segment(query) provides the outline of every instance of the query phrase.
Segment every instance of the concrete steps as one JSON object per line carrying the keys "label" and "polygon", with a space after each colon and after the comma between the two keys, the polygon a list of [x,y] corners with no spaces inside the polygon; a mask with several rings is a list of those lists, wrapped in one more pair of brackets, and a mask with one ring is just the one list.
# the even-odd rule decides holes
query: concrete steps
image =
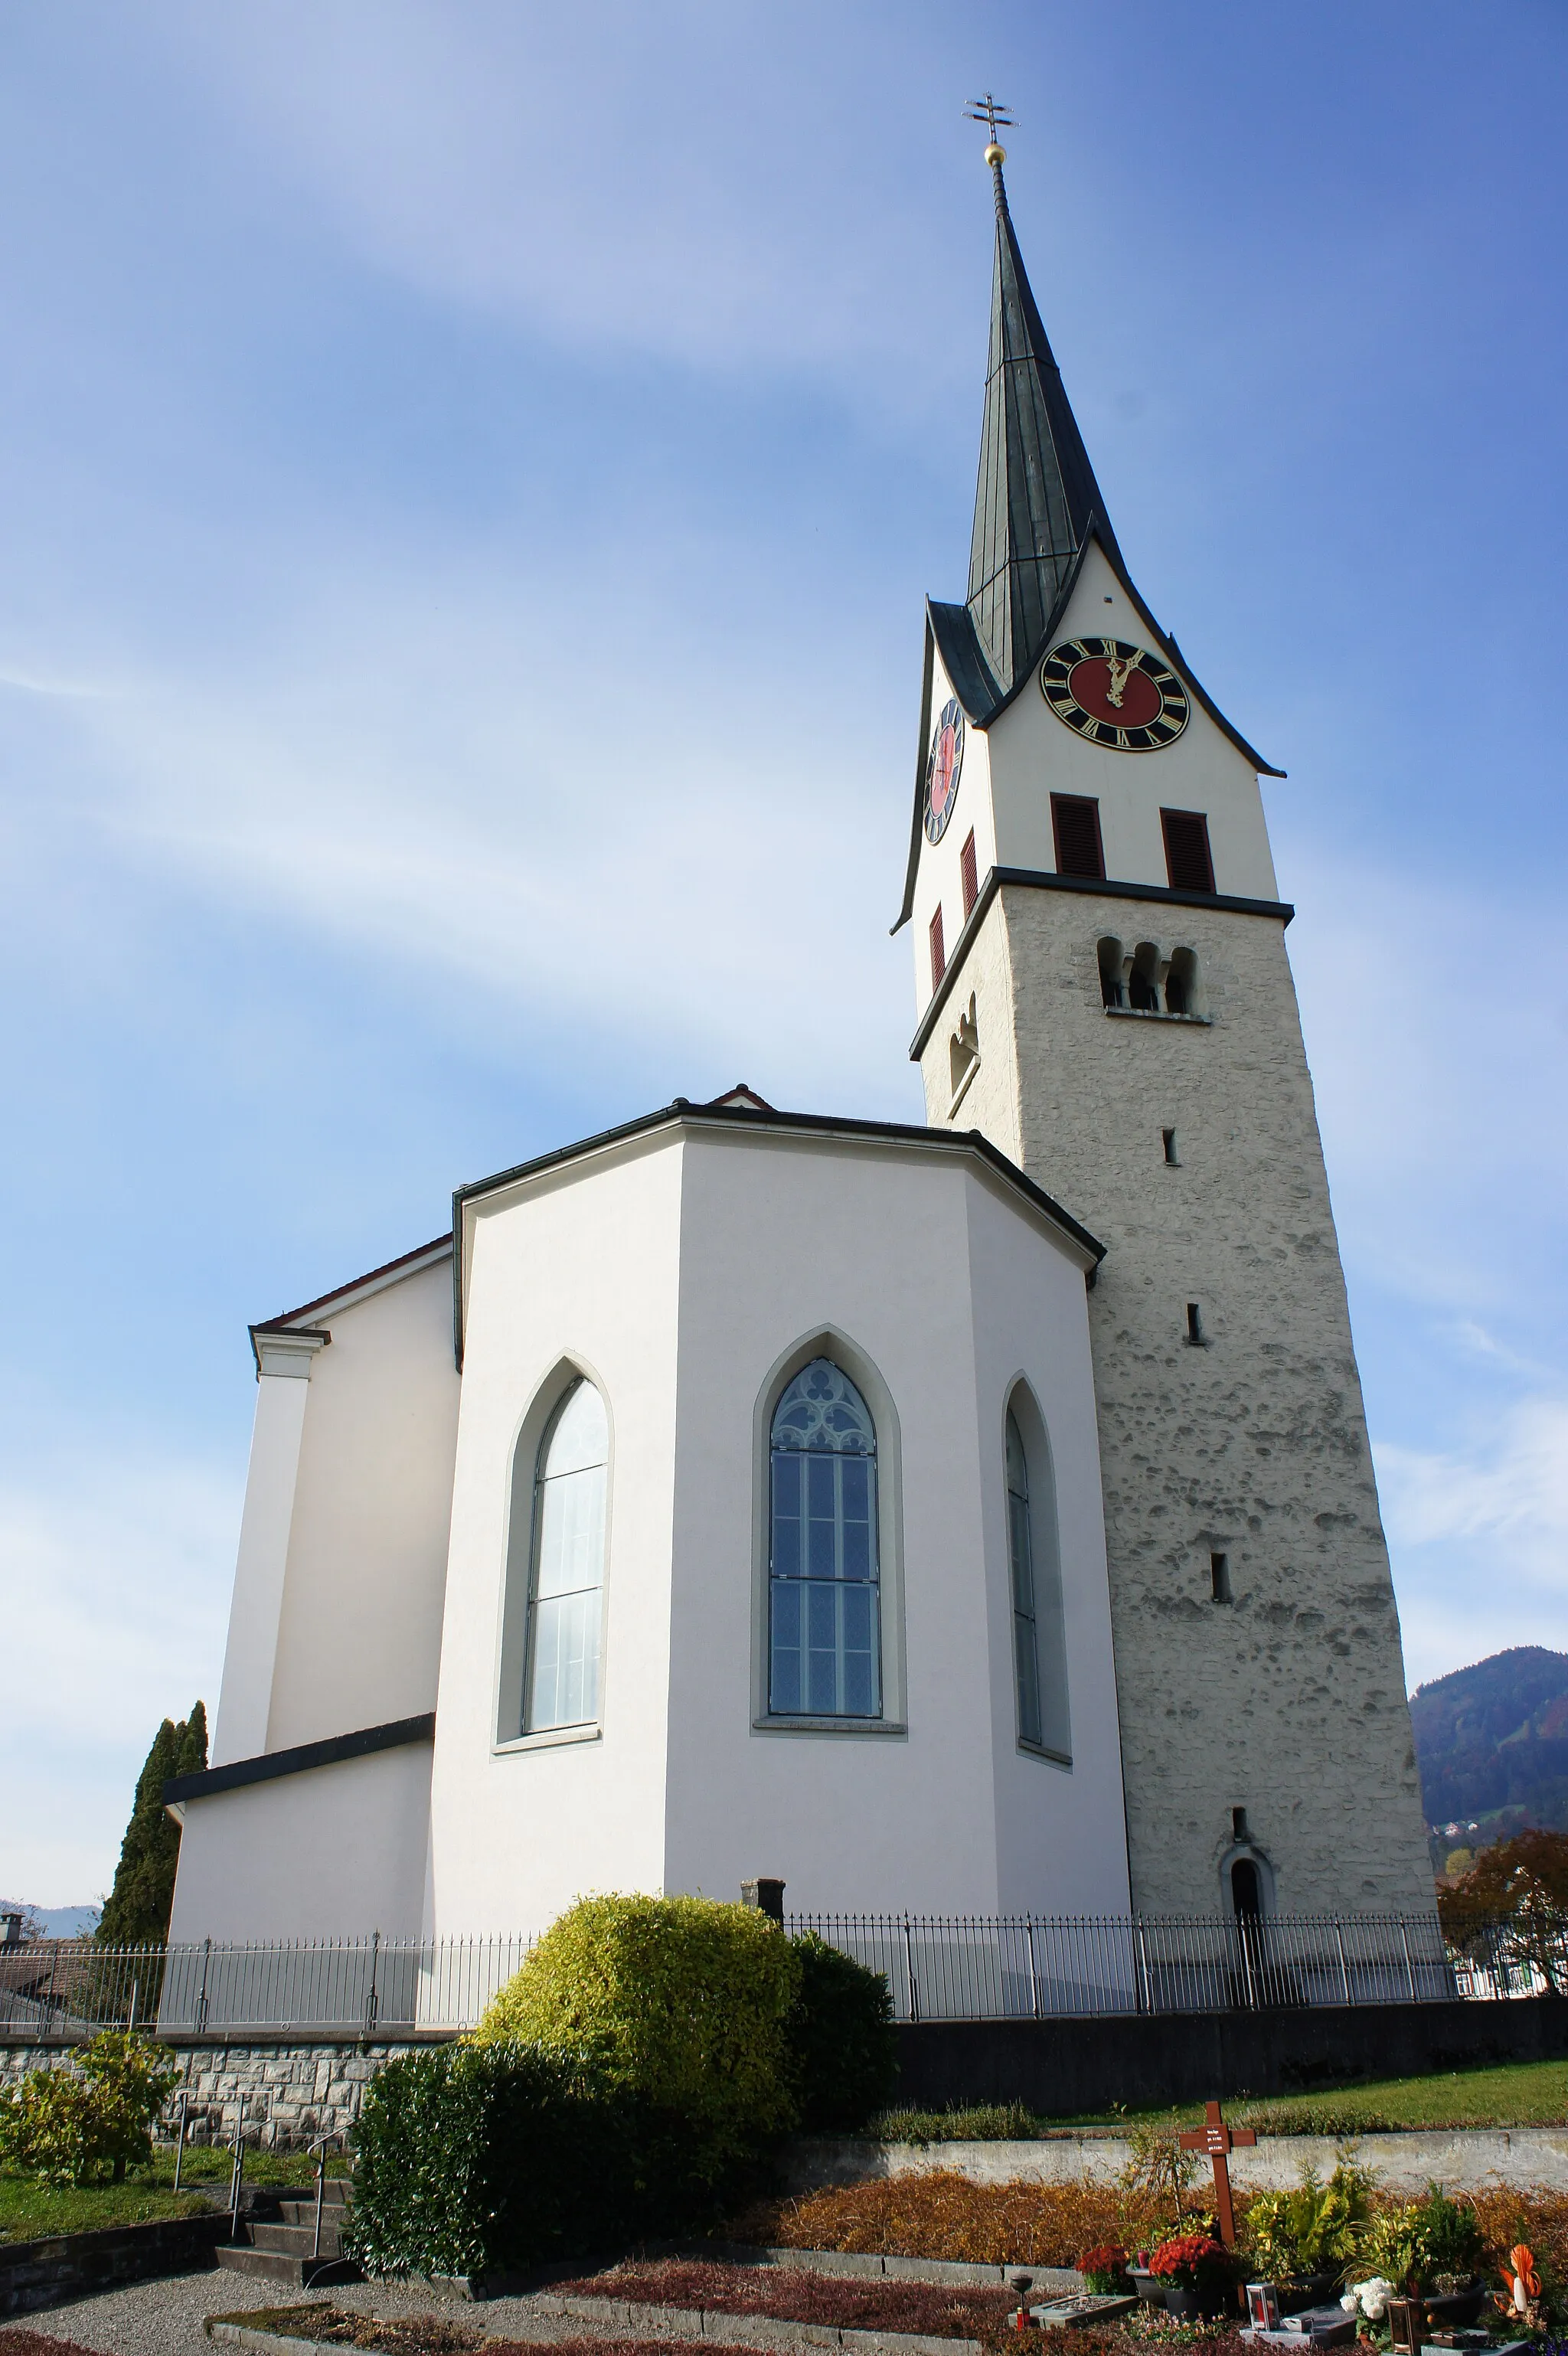
{"label": "concrete steps", "polygon": [[350,2201],[350,2187],[344,2179],[328,2179],[324,2190],[319,2251],[315,2244],[315,2203],[314,2191],[259,2192],[241,2220],[239,2239],[216,2249],[218,2266],[237,2275],[304,2289],[359,2279],[358,2268],[341,2254],[339,2234]]}

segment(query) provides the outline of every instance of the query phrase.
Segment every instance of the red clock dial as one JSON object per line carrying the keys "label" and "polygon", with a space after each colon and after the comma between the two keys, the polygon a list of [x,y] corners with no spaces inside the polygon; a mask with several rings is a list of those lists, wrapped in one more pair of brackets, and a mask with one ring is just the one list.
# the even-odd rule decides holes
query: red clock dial
{"label": "red clock dial", "polygon": [[961,776],[965,736],[965,718],[956,699],[949,699],[941,710],[932,741],[926,771],[924,824],[927,839],[933,843],[941,840],[951,815]]}
{"label": "red clock dial", "polygon": [[1177,676],[1160,658],[1128,642],[1097,637],[1061,642],[1043,659],[1040,674],[1040,690],[1058,718],[1089,742],[1128,752],[1153,751],[1173,741],[1184,729],[1190,711],[1187,693]]}

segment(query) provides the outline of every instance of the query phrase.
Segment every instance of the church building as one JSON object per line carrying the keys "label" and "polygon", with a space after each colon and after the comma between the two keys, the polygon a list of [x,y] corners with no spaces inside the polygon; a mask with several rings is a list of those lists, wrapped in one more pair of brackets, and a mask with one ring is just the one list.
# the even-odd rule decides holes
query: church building
{"label": "church building", "polygon": [[659,1110],[455,1191],[451,1233],[251,1331],[259,1396],[211,1767],[167,1787],[184,1828],[171,1936],[177,1941],[535,1933],[585,1891],[738,1892],[746,1878],[783,1879],[793,1912],[987,1916],[1416,1912],[1433,1902],[1398,1630],[1345,1293],[1259,780],[1277,775],[1214,704],[1131,580],[1026,276],[992,134],[997,252],[967,598],[928,605],[908,861],[898,922],[912,937],[925,1127],[784,1112],[748,1088]]}

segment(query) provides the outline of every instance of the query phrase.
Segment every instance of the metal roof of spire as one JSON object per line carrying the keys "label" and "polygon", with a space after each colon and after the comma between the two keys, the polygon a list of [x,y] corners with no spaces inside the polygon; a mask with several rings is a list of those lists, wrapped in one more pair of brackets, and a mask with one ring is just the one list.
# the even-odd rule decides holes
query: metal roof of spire
{"label": "metal roof of spire", "polygon": [[1006,154],[993,136],[985,155],[994,173],[997,226],[987,376],[966,603],[980,647],[1004,697],[1010,693],[1040,649],[1061,589],[1092,526],[1119,570],[1124,568],[1095,478],[1030,288],[1008,210],[1002,167]]}

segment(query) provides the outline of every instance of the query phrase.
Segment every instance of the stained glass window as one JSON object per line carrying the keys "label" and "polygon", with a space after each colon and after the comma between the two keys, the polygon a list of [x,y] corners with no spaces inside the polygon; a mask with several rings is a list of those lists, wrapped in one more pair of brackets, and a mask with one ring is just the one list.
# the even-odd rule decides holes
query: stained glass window
{"label": "stained glass window", "polygon": [[602,1396],[591,1383],[579,1379],[558,1409],[541,1446],[535,1487],[534,1563],[530,1594],[524,1731],[592,1723],[597,1716],[608,1447],[607,1421]]}
{"label": "stained glass window", "polygon": [[773,1417],[771,1441],[770,1648],[769,1708],[774,1714],[875,1719],[881,1711],[876,1436],[871,1416],[855,1385],[831,1360],[818,1357],[803,1369],[787,1387]]}

